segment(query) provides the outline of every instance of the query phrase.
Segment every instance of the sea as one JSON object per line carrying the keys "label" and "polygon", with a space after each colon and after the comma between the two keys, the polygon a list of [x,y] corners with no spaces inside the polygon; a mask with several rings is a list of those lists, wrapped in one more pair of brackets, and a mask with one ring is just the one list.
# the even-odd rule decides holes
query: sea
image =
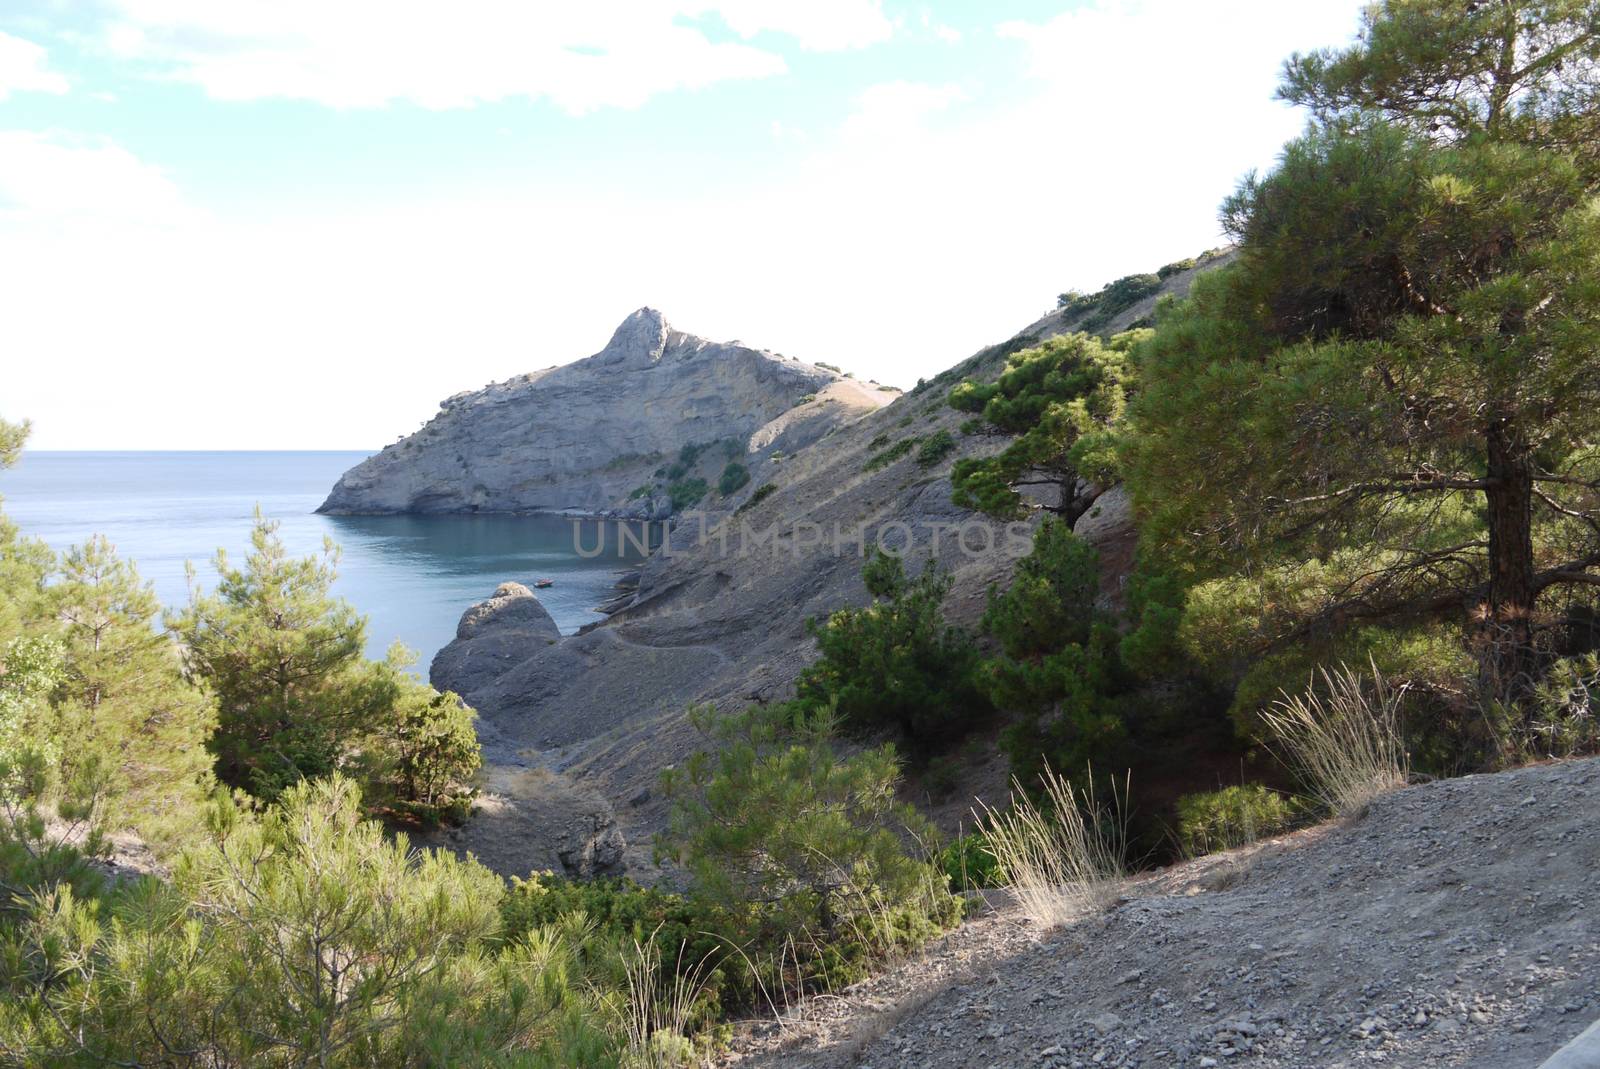
{"label": "sea", "polygon": [[417,671],[425,675],[433,654],[452,639],[460,614],[504,581],[553,580],[537,594],[565,634],[603,617],[594,608],[612,596],[618,576],[642,562],[637,539],[621,538],[615,522],[550,515],[326,516],[314,512],[341,474],[370,454],[344,451],[244,452],[71,452],[26,451],[14,468],[0,470],[0,507],[24,532],[60,550],[102,533],[136,565],[165,605],[179,608],[189,597],[188,565],[202,588],[214,585],[213,557],[222,548],[235,566],[244,562],[256,508],[280,525],[279,534],[290,553],[317,554],[329,538],[342,549],[334,592],[368,617],[368,654],[376,659],[397,639],[420,655]]}

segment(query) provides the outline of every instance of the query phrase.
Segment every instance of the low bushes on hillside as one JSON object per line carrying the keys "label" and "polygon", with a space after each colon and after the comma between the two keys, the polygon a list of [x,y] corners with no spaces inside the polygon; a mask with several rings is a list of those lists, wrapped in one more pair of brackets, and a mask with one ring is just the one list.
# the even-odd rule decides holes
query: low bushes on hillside
{"label": "low bushes on hillside", "polygon": [[719,478],[718,485],[718,491],[724,497],[731,496],[750,482],[750,472],[744,465],[731,460],[724,468]]}
{"label": "low bushes on hillside", "polygon": [[1301,811],[1292,798],[1258,784],[1244,784],[1205,793],[1186,795],[1179,799],[1176,806],[1180,847],[1185,856],[1193,857],[1248,845],[1262,838],[1279,834],[1300,817]]}
{"label": "low bushes on hillside", "polygon": [[[885,467],[906,456],[916,447],[919,439],[914,436],[900,440],[882,449],[868,458],[863,467],[864,472],[872,472]],[[910,417],[901,422],[903,426],[909,423]]]}
{"label": "low bushes on hillside", "polygon": [[959,904],[948,892],[942,875],[929,861],[911,852],[920,843],[932,844],[933,830],[918,813],[894,800],[899,765],[891,746],[844,755],[832,739],[837,717],[832,708],[798,701],[773,708],[753,707],[726,717],[710,706],[691,710],[691,718],[717,745],[662,776],[673,805],[668,831],[658,839],[658,849],[677,860],[691,876],[691,898],[716,915],[717,931],[739,945],[768,990],[802,991],[851,983],[885,955],[915,947],[959,916]]}
{"label": "low bushes on hillside", "polygon": [[925,468],[935,466],[953,451],[955,447],[954,439],[948,431],[941,430],[930,436],[922,442],[917,452],[916,459],[918,465]]}

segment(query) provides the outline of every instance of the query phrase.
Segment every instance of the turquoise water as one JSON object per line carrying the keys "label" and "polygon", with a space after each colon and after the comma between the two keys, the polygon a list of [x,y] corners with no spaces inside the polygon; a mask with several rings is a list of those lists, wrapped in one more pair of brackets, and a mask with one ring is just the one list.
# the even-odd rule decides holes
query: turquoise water
{"label": "turquoise water", "polygon": [[281,523],[280,534],[290,551],[303,555],[318,551],[327,535],[344,549],[335,591],[369,617],[369,655],[379,656],[395,638],[421,653],[422,672],[435,651],[450,640],[461,612],[506,579],[529,583],[544,576],[556,582],[538,594],[565,633],[601,617],[592,608],[608,597],[619,571],[639,562],[637,551],[620,558],[615,525],[605,526],[605,553],[583,560],[574,550],[574,524],[579,524],[586,551],[599,544],[594,522],[550,516],[458,516],[332,517],[313,513],[340,474],[368,454],[353,452],[26,452],[17,467],[0,471],[4,510],[29,534],[60,550],[98,532],[110,538],[122,555],[135,560],[164,603],[173,607],[187,601],[185,561],[194,561],[201,584],[212,585],[211,557],[220,546],[241,563],[256,506]]}

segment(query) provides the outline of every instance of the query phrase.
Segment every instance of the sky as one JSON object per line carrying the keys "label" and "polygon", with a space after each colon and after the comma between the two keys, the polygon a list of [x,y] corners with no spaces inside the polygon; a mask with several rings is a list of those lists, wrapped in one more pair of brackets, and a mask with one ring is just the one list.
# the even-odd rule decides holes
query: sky
{"label": "sky", "polygon": [[1088,289],[1219,245],[1217,205],[1247,171],[1268,168],[1305,118],[1271,97],[1288,53],[1346,42],[1356,30],[1360,0],[450,0],[4,0],[0,5],[0,418],[32,418],[35,449],[371,449],[417,428],[447,395],[597,352],[627,313],[648,304],[681,330],[835,364],[877,381],[908,387],[1032,322],[1066,289]]}

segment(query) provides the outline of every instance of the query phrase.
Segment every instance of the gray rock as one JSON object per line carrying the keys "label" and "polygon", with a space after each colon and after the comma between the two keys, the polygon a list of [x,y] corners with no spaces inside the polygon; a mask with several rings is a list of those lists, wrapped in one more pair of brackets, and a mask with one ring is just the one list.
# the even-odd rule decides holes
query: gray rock
{"label": "gray rock", "polygon": [[486,686],[535,653],[560,639],[559,627],[531,590],[518,582],[501,583],[490,598],[469,608],[460,619],[455,640],[439,651],[430,665],[430,681],[435,688],[467,695]]}

